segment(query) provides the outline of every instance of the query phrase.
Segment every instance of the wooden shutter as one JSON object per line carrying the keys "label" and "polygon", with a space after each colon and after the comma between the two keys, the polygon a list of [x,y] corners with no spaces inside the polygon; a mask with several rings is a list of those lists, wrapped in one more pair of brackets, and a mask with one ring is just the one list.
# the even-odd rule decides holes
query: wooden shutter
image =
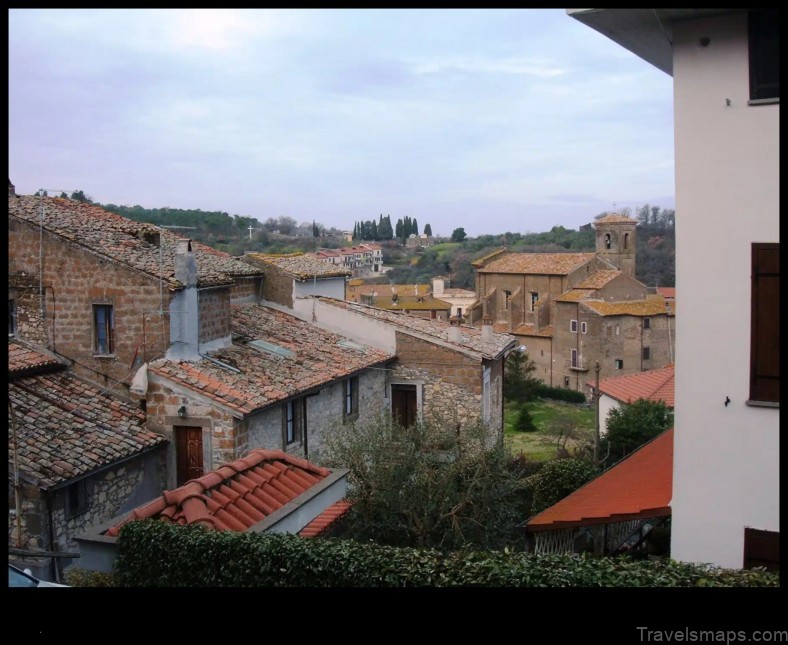
{"label": "wooden shutter", "polygon": [[778,532],[761,530],[749,528],[745,528],[744,547],[744,568],[763,567],[771,571],[779,571],[779,561],[780,541]]}
{"label": "wooden shutter", "polygon": [[779,243],[752,243],[752,291],[750,397],[754,401],[779,402],[780,357],[779,292]]}

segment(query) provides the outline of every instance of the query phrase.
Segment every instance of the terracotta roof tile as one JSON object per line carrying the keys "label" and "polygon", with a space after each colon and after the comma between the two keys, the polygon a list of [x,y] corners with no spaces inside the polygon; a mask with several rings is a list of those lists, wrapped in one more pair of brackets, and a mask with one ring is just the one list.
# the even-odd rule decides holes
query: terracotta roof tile
{"label": "terracotta roof tile", "polygon": [[451,304],[445,301],[430,297],[407,295],[409,296],[399,296],[395,302],[392,295],[383,295],[374,297],[372,306],[387,310],[398,311],[409,311],[434,310],[447,311],[451,309]]}
{"label": "terracotta roof tile", "polygon": [[619,521],[626,519],[656,517],[670,514],[670,504],[672,497],[673,457],[673,429],[669,429],[600,475],[552,506],[528,520],[526,527],[529,531],[545,530]]}
{"label": "terracotta roof tile", "polygon": [[[9,398],[13,407],[17,436],[17,460],[20,471],[26,478],[43,488],[48,489],[75,477],[132,456],[152,447],[167,442],[163,436],[144,428],[144,415],[136,407],[113,398],[98,388],[67,372],[57,372],[14,379],[9,385]],[[12,437],[9,432],[9,461],[13,453]]]}
{"label": "terracotta roof tile", "polygon": [[450,322],[423,318],[365,305],[321,297],[320,300],[333,306],[396,325],[406,331],[410,331],[427,336],[456,347],[460,350],[468,350],[482,354],[486,357],[492,358],[497,356],[517,341],[508,334],[494,334],[493,343],[483,343],[481,339],[482,333],[480,329],[465,325],[460,327],[460,340],[457,342],[448,340]]}
{"label": "terracotta roof tile", "polygon": [[592,224],[596,225],[600,223],[607,224],[619,224],[623,223],[628,224],[636,224],[639,222],[635,219],[631,218],[615,213],[609,213],[593,221]]}
{"label": "terracotta roof tile", "polygon": [[675,287],[656,287],[657,294],[658,294],[666,298],[675,298],[676,294],[676,290]]}
{"label": "terracotta roof tile", "polygon": [[17,339],[9,338],[8,354],[9,366],[9,375],[10,377],[42,371],[49,371],[60,368],[64,366],[59,359],[47,351],[42,349],[36,349]]}
{"label": "terracotta roof tile", "polygon": [[575,289],[599,289],[603,287],[612,280],[623,273],[619,270],[597,270],[575,285]]}
{"label": "terracotta roof tile", "polygon": [[501,257],[490,262],[477,271],[481,273],[503,273],[526,274],[559,275],[565,275],[589,261],[596,256],[592,253],[507,253]]}
{"label": "terracotta roof tile", "polygon": [[[43,223],[44,229],[107,258],[144,272],[157,278],[161,277],[171,289],[183,286],[174,276],[174,259],[178,241],[184,239],[174,233],[147,223],[134,221],[108,211],[96,205],[67,199],[44,197],[43,201],[44,209]],[[199,286],[231,284],[234,276],[260,275],[260,270],[232,257],[228,254],[196,242],[191,242],[197,266]],[[9,215],[25,220],[36,226],[41,222],[41,198],[32,196],[9,196]],[[161,241],[161,249],[149,241],[158,236]]]}
{"label": "terracotta roof tile", "polygon": [[[666,306],[665,299],[661,296],[650,296],[645,300],[622,301],[612,302],[597,300],[583,300],[581,304],[594,312],[604,316],[613,315],[650,316],[662,314],[666,314]],[[671,308],[671,313],[675,315],[675,308]]]}
{"label": "terracotta roof tile", "polygon": [[331,474],[330,470],[292,456],[280,450],[259,450],[253,450],[244,458],[236,460],[187,483],[176,489],[163,492],[162,496],[137,508],[125,519],[106,531],[105,536],[116,537],[124,524],[135,519],[157,519],[185,524],[199,523],[216,530],[245,531],[295,499]]}
{"label": "terracotta roof tile", "polygon": [[575,302],[587,299],[591,297],[594,291],[590,289],[582,289],[578,288],[567,291],[556,299],[556,302]]}
{"label": "terracotta roof tile", "polygon": [[298,253],[282,255],[274,255],[258,253],[247,253],[243,259],[253,265],[260,266],[272,266],[297,279],[302,280],[315,277],[343,277],[352,275],[349,270],[336,266],[310,253]]}
{"label": "terracotta roof tile", "polygon": [[547,337],[553,337],[553,326],[551,325],[543,327],[537,332],[534,324],[521,324],[511,333],[522,336]]}
{"label": "terracotta roof tile", "polygon": [[342,499],[327,508],[303,528],[298,534],[302,537],[316,537],[324,533],[336,522],[347,514],[352,506],[352,502],[346,499]]}
{"label": "terracotta roof tile", "polygon": [[361,281],[354,285],[355,280],[351,280],[348,284],[346,296],[346,300],[353,302],[361,302],[361,296],[390,297],[394,291],[401,297],[414,295],[421,296],[425,296],[431,292],[431,286],[424,284],[413,284],[409,285],[401,284],[390,285],[386,284],[364,284],[362,279],[357,279]]}
{"label": "terracotta roof tile", "polygon": [[[234,305],[231,313],[233,340],[232,346],[209,352],[209,356],[235,368],[237,373],[205,359],[192,363],[160,359],[150,363],[149,369],[155,374],[197,391],[241,414],[247,414],[257,410],[394,358],[392,354],[354,342],[350,345],[345,337],[321,329],[290,315],[260,304]],[[281,354],[254,348],[249,342],[260,339],[280,350]]]}
{"label": "terracotta roof tile", "polygon": [[[625,403],[630,403],[639,399],[647,399],[653,401],[664,401],[670,408],[674,407],[675,378],[675,366],[671,365],[664,368],[604,379],[600,381],[599,388],[602,393]],[[594,382],[588,382],[589,386],[594,386]]]}

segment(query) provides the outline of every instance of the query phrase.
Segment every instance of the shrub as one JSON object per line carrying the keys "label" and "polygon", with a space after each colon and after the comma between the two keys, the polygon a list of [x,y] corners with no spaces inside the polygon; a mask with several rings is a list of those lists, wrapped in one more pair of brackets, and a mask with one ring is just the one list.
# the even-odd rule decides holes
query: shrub
{"label": "shrub", "polygon": [[537,429],[526,406],[522,405],[520,409],[514,426],[514,430],[521,432],[535,432]]}
{"label": "shrub", "polygon": [[570,458],[566,459],[559,459],[546,463],[537,474],[528,479],[533,492],[533,502],[531,513],[536,514],[554,504],[570,494],[592,479],[598,474],[598,470],[589,462],[578,459]]}
{"label": "shrub", "polygon": [[394,547],[336,539],[307,539],[292,535],[209,531],[201,527],[176,525],[154,520],[129,522],[121,528],[115,572],[119,586],[138,587],[412,587],[503,586],[534,587],[779,587],[779,575],[758,570],[744,571],[719,569],[710,566],[664,561],[633,560],[625,557],[597,558],[586,555],[541,555],[504,551],[489,552],[463,551],[444,554],[436,550]]}
{"label": "shrub", "polygon": [[540,383],[535,388],[534,392],[536,396],[544,398],[564,401],[576,403],[586,403],[586,397],[582,392],[566,388],[552,387]]}

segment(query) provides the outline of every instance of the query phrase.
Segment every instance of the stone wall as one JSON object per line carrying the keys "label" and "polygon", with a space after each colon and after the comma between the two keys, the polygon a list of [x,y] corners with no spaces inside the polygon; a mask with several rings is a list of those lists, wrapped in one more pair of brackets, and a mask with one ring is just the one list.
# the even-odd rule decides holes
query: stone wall
{"label": "stone wall", "polygon": [[239,276],[234,278],[235,282],[231,289],[231,300],[233,303],[250,302],[255,302],[259,300],[261,289],[261,282],[262,278],[258,277],[243,277]]}
{"label": "stone wall", "polygon": [[294,279],[280,271],[275,267],[269,265],[262,269],[265,274],[263,285],[263,299],[267,300],[292,309],[293,307],[293,295],[294,287],[293,283]]}
{"label": "stone wall", "polygon": [[229,288],[212,288],[198,291],[200,316],[199,323],[199,343],[207,343],[214,340],[229,338],[231,334],[231,322],[230,309],[231,293]]}
{"label": "stone wall", "polygon": [[9,284],[9,300],[14,300],[16,312],[15,320],[16,326],[15,337],[46,347],[48,343],[47,331],[45,327],[40,304],[39,282],[36,276],[16,274],[8,276]]}
{"label": "stone wall", "polygon": [[[46,326],[51,332],[49,347],[75,361],[74,370],[96,380],[96,372],[118,381],[129,383],[133,373],[132,367],[134,359],[145,361],[162,354],[169,344],[169,319],[159,316],[160,300],[159,282],[154,278],[93,253],[77,244],[60,239],[45,231],[43,235],[43,246],[46,311]],[[32,224],[9,217],[9,273],[14,274],[24,273],[39,276],[39,234]],[[111,304],[114,308],[114,353],[99,357],[94,353],[93,304]],[[165,310],[170,298],[165,290]]]}

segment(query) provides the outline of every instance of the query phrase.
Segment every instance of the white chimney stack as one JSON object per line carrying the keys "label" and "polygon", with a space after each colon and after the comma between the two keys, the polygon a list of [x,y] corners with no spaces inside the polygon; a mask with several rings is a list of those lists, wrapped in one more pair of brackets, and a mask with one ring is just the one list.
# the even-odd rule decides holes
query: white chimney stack
{"label": "white chimney stack", "polygon": [[490,317],[483,318],[483,322],[481,330],[481,339],[482,343],[494,343],[494,335],[492,321]]}
{"label": "white chimney stack", "polygon": [[460,342],[461,338],[460,326],[460,322],[458,317],[451,317],[449,320],[450,326],[448,332],[448,340],[452,342]]}

